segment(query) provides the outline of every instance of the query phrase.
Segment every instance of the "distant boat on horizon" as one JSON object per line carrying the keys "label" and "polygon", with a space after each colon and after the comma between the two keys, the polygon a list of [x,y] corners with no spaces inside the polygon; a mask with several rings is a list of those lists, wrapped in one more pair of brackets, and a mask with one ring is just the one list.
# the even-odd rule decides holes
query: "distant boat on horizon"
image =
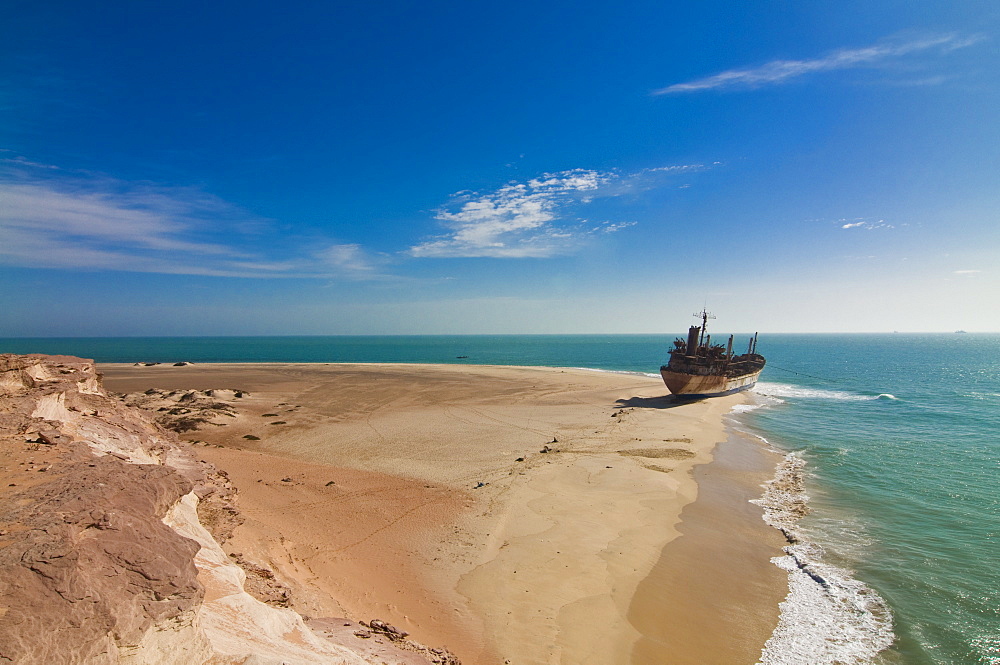
{"label": "distant boat on horizon", "polygon": [[956,330],[955,333],[958,334],[965,334],[968,332],[964,330]]}
{"label": "distant boat on horizon", "polygon": [[733,355],[733,336],[730,335],[727,346],[711,344],[711,336],[707,334],[707,319],[716,317],[704,310],[693,315],[702,319],[702,326],[690,326],[686,341],[679,338],[675,340],[668,364],[661,366],[660,371],[662,379],[670,392],[676,395],[712,397],[724,395],[748,389],[754,386],[766,362],[764,357],[756,353],[757,332],[750,340],[746,354]]}

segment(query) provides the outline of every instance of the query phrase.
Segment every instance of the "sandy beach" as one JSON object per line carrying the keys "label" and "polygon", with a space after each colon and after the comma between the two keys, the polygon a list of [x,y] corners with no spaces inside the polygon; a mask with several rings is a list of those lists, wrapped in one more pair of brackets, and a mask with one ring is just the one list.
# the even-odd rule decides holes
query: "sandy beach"
{"label": "sandy beach", "polygon": [[100,365],[106,388],[114,392],[181,391],[231,389],[221,397],[233,410],[182,434],[201,457],[225,471],[238,490],[237,506],[245,520],[224,547],[232,555],[271,569],[291,590],[292,606],[304,615],[388,620],[425,644],[445,645],[468,665],[716,663],[755,663],[778,618],[778,604],[787,591],[785,574],[768,561],[781,553],[782,537],[760,520],[760,509],[750,503],[778,461],[756,443],[728,433],[722,417],[747,397],[739,395],[693,402],[674,402],[657,378],[569,369],[484,366],[345,364],[206,364],[182,366]]}

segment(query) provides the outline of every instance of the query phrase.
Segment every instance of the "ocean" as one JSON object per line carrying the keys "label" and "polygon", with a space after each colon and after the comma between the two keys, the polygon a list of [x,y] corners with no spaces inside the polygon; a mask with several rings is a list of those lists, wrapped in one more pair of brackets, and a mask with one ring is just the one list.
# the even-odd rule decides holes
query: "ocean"
{"label": "ocean", "polygon": [[[761,499],[770,520],[797,539],[787,555],[774,561],[788,571],[792,591],[782,607],[782,621],[761,658],[766,665],[872,664],[877,665],[1000,665],[1000,358],[1000,334],[761,334],[758,349],[769,361],[754,392],[754,403],[733,414],[734,426],[787,455],[778,480]],[[656,374],[675,335],[508,335],[486,336],[87,338],[0,339],[0,352],[70,354],[107,362],[374,362],[539,365]],[[806,499],[810,513],[801,519],[784,509]]]}

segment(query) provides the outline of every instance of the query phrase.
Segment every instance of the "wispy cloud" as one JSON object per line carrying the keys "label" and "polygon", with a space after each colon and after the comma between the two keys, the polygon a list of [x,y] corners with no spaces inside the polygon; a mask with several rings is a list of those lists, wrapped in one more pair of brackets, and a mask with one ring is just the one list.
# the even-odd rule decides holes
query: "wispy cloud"
{"label": "wispy cloud", "polygon": [[2,190],[4,228],[41,237],[60,237],[95,244],[113,244],[137,249],[219,255],[232,254],[232,250],[222,245],[182,239],[186,232],[190,231],[205,202],[154,191],[130,192],[61,191],[40,183],[6,184]]}
{"label": "wispy cloud", "polygon": [[20,159],[4,159],[9,167],[0,177],[0,258],[6,264],[51,268],[102,269],[183,274],[226,275],[248,275],[271,268],[265,260],[218,240],[220,232],[238,230],[241,224],[252,227],[262,220],[197,189],[160,187],[147,183],[130,183],[91,174],[67,173],[57,168]]}
{"label": "wispy cloud", "polygon": [[409,255],[416,257],[436,257],[542,258],[570,252],[596,233],[610,233],[635,225],[631,220],[596,222],[581,216],[585,208],[597,200],[621,196],[653,186],[664,175],[702,169],[704,165],[680,165],[648,169],[629,175],[585,169],[577,169],[547,174],[522,182],[512,182],[488,194],[460,192],[445,206],[438,210],[435,217],[447,229],[446,233],[410,248]]}
{"label": "wispy cloud", "polygon": [[973,269],[966,270],[957,270],[953,271],[953,274],[960,275],[974,275],[978,274],[982,272],[981,270]]}
{"label": "wispy cloud", "polygon": [[434,215],[446,232],[398,252],[377,253],[357,243],[341,242],[299,228],[297,235],[278,232],[278,221],[265,219],[196,188],[123,181],[98,174],[75,172],[0,154],[0,265],[73,270],[103,270],[252,278],[327,278],[339,281],[398,281],[406,278],[391,274],[390,266],[406,258],[447,257],[539,258],[569,253],[591,240],[635,226],[626,211],[607,202],[624,201],[644,191],[677,182],[677,175],[710,168],[699,164],[664,166],[628,174],[582,169],[548,173],[521,182],[512,182],[490,193],[459,192]]}
{"label": "wispy cloud", "polygon": [[[92,173],[74,172],[16,157],[2,157],[0,175],[0,262],[10,265],[77,270],[107,270],[234,277],[329,277],[353,279],[381,279],[376,260],[356,245],[337,244],[313,238],[311,243],[286,241],[281,249],[275,247],[273,223],[196,188],[158,185],[146,182],[127,182]],[[324,249],[315,251],[318,242]]]}
{"label": "wispy cloud", "polygon": [[381,281],[389,279],[399,279],[386,273],[385,269],[390,260],[388,256],[373,253],[356,243],[332,244],[317,252],[315,256],[319,260],[323,271],[329,272],[331,277],[337,277],[357,281]]}
{"label": "wispy cloud", "polygon": [[[729,70],[707,77],[687,82],[675,84],[655,90],[652,94],[661,95],[692,93],[710,90],[747,89],[781,84],[802,76],[819,72],[848,69],[875,65],[911,54],[932,50],[946,53],[978,43],[982,38],[977,36],[963,37],[955,33],[905,41],[889,41],[862,48],[837,50],[816,58],[800,60],[775,60],[757,67]],[[942,77],[929,77],[923,80],[925,85],[932,81],[943,82]]]}
{"label": "wispy cloud", "polygon": [[896,227],[892,224],[888,223],[883,219],[860,218],[848,219],[845,218],[838,220],[841,229],[863,229],[867,230],[882,229],[892,229]]}

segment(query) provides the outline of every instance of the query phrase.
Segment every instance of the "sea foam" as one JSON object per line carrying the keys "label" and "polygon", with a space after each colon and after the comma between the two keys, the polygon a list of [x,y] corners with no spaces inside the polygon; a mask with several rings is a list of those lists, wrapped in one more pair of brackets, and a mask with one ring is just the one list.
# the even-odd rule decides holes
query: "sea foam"
{"label": "sea foam", "polygon": [[785,556],[772,558],[772,562],[788,573],[789,593],[781,604],[778,626],[765,645],[758,665],[854,665],[868,662],[893,643],[892,616],[886,603],[876,592],[845,570],[823,562],[823,548],[805,540],[798,523],[809,512],[807,495],[804,487],[805,461],[798,453],[789,453],[779,466],[774,478],[766,484],[763,496],[751,502],[763,507],[765,521],[782,532],[789,544],[784,548]]}
{"label": "sea foam", "polygon": [[758,382],[754,390],[760,394],[772,397],[781,398],[820,399],[851,401],[898,400],[897,396],[887,393],[883,393],[876,395],[868,395],[847,391],[812,388],[789,384],[766,382]]}
{"label": "sea foam", "polygon": [[749,412],[757,409],[762,408],[763,404],[737,404],[732,407],[730,413],[739,414]]}

